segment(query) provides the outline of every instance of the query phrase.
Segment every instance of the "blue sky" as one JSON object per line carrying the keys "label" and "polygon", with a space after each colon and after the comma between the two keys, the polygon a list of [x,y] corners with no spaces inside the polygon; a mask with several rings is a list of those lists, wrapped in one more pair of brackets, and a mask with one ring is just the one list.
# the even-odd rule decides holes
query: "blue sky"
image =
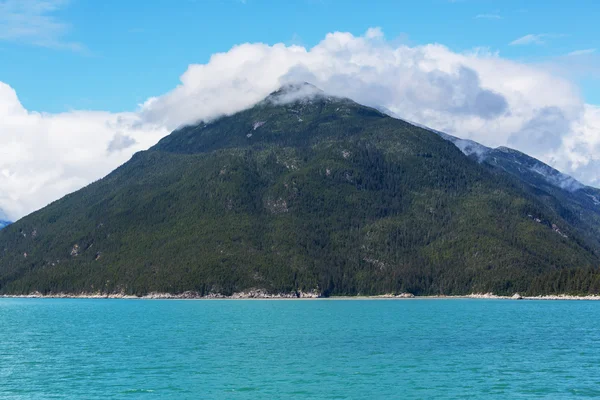
{"label": "blue sky", "polygon": [[[413,45],[440,43],[457,52],[484,46],[504,57],[527,63],[557,63],[559,71],[577,82],[587,103],[600,104],[600,73],[587,61],[573,70],[560,61],[568,52],[600,50],[600,4],[592,0],[565,1],[559,0],[532,1],[454,0],[395,1],[389,0],[357,1],[339,0],[160,0],[132,1],[110,0],[99,1],[83,0],[57,1],[47,0],[56,8],[42,14],[46,25],[40,23],[34,35],[8,35],[0,30],[0,80],[16,90],[23,105],[30,110],[57,112],[73,109],[86,109],[116,111],[132,110],[148,97],[161,95],[177,85],[180,77],[190,63],[206,63],[212,53],[228,51],[233,45],[248,42],[299,44],[309,47],[316,45],[328,32],[345,31],[358,35],[375,26],[381,27],[388,39]],[[509,44],[527,35],[532,35],[528,44]],[[595,59],[598,54],[590,53],[578,58]]]}

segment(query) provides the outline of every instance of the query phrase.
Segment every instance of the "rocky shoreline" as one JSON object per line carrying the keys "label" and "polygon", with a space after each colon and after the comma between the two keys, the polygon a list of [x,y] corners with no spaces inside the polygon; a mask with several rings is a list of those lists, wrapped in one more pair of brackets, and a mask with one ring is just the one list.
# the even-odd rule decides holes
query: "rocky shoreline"
{"label": "rocky shoreline", "polygon": [[554,295],[526,296],[522,296],[517,293],[511,296],[499,296],[492,293],[487,293],[483,294],[472,294],[465,296],[458,296],[460,297],[480,299],[499,299],[522,300],[600,300],[600,295],[587,295],[581,296],[562,294]]}
{"label": "rocky shoreline", "polygon": [[212,293],[202,296],[198,292],[188,291],[178,294],[152,292],[142,296],[129,295],[122,293],[83,293],[77,294],[63,293],[43,294],[39,292],[35,292],[25,295],[0,295],[0,298],[47,298],[70,299],[135,299],[158,300],[231,300],[266,299],[280,300],[307,299],[349,300],[372,299],[486,299],[509,300],[600,300],[600,295],[592,295],[578,296],[565,294],[538,296],[522,296],[517,293],[511,296],[502,296],[491,293],[475,293],[467,295],[451,296],[442,295],[428,296],[416,296],[410,293],[376,295],[372,296],[342,296],[324,297],[316,291],[308,292],[276,293],[270,293],[264,290],[251,290],[227,295]]}
{"label": "rocky shoreline", "polygon": [[188,291],[178,294],[152,292],[142,296],[129,295],[122,293],[82,293],[78,294],[66,293],[59,293],[43,294],[39,292],[35,292],[25,295],[0,295],[0,298],[66,298],[89,299],[141,299],[164,300],[172,299],[177,300],[200,300],[204,299],[208,300],[215,299],[310,299],[321,298],[320,294],[316,292],[308,292],[278,293],[274,294],[263,290],[249,290],[251,291],[239,292],[229,295],[225,295],[218,293],[211,293],[204,296],[197,292],[192,291]]}

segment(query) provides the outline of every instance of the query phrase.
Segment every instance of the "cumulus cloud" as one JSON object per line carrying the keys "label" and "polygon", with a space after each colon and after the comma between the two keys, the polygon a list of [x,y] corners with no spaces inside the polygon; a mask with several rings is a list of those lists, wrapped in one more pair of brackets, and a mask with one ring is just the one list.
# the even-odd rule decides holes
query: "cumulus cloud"
{"label": "cumulus cloud", "polygon": [[136,144],[138,142],[130,136],[117,132],[109,143],[107,149],[108,152],[110,153],[126,149]]}
{"label": "cumulus cloud", "polygon": [[[286,83],[308,81],[329,95],[351,98],[360,103],[388,110],[402,118],[466,139],[474,140],[488,146],[511,146],[540,159],[588,184],[600,185],[600,108],[583,103],[576,86],[540,65],[534,66],[503,59],[497,54],[481,49],[466,53],[456,53],[442,45],[434,44],[412,47],[387,41],[380,29],[373,28],[361,36],[338,32],[329,34],[313,48],[292,45],[240,44],[223,53],[214,54],[207,63],[190,65],[181,78],[181,83],[168,93],[149,99],[134,113],[71,112],[60,114],[37,114],[23,109],[14,92],[6,85],[0,86],[0,187],[0,206],[14,219],[104,175],[139,150],[146,148],[177,127],[234,113],[253,105]],[[300,91],[315,91],[301,86]]]}
{"label": "cumulus cloud", "polygon": [[560,148],[562,144],[562,138],[569,133],[571,126],[571,121],[563,112],[559,107],[544,107],[537,111],[531,119],[524,123],[522,127],[508,138],[508,144],[514,148],[535,148],[538,153]]}
{"label": "cumulus cloud", "polygon": [[[26,111],[20,103],[14,90],[5,84],[0,83],[0,208],[5,211],[9,218],[14,220],[100,178],[128,159],[134,151],[148,148],[167,133],[166,129],[143,122],[136,113],[116,113],[77,111],[58,114],[46,114]],[[119,134],[122,138],[118,142],[129,145],[125,151],[106,152]],[[132,144],[130,140],[135,140],[137,144]]]}

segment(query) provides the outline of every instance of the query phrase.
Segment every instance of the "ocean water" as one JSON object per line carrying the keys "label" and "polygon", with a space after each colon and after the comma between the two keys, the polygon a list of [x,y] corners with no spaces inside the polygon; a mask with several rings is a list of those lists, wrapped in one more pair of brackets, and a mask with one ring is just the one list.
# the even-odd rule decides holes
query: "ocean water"
{"label": "ocean water", "polygon": [[528,398],[559,399],[600,397],[600,301],[528,301],[455,299],[440,300],[192,301],[48,299],[0,299],[0,399],[278,399],[385,399],[513,399]]}

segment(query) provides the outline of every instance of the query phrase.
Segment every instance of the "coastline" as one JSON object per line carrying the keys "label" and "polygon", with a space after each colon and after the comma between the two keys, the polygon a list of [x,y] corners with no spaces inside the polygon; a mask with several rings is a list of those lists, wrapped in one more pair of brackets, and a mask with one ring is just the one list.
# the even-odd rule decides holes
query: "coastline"
{"label": "coastline", "polygon": [[579,296],[563,294],[536,296],[522,296],[517,293],[511,296],[503,296],[490,293],[476,293],[465,295],[442,295],[416,296],[409,293],[366,296],[362,295],[352,296],[336,296],[324,297],[315,292],[308,292],[271,294],[264,291],[238,292],[228,296],[214,293],[203,296],[196,292],[185,292],[180,294],[162,293],[153,292],[142,296],[128,295],[121,293],[106,294],[102,293],[91,293],[71,294],[67,293],[43,294],[36,292],[25,295],[0,295],[0,299],[6,298],[31,299],[113,299],[136,300],[391,300],[456,299],[480,299],[503,300],[585,300],[600,301],[600,295],[589,295]]}

